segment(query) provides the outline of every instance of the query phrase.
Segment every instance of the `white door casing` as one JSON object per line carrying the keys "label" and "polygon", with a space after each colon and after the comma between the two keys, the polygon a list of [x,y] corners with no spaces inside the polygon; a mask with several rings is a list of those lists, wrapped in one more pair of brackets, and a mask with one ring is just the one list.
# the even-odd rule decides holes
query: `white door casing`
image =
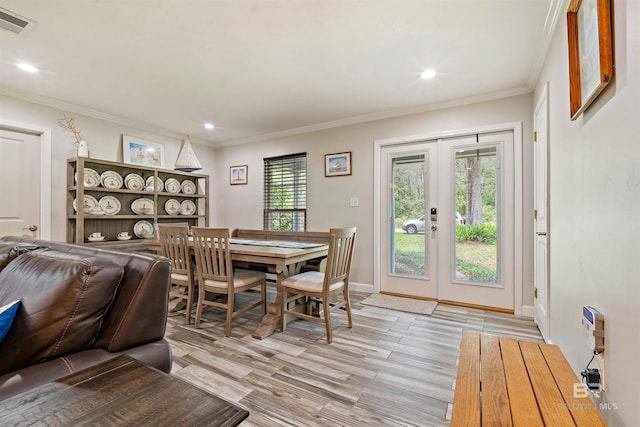
{"label": "white door casing", "polygon": [[550,288],[548,262],[549,257],[548,212],[548,102],[548,84],[546,84],[538,100],[534,113],[534,222],[534,319],[544,339],[548,342],[550,338],[549,294]]}
{"label": "white door casing", "polygon": [[[0,208],[0,235],[12,235],[46,239],[51,239],[51,130],[40,126],[22,123],[0,118],[0,174],[3,184],[0,190],[1,199]],[[28,230],[34,226],[38,228],[34,231]]]}

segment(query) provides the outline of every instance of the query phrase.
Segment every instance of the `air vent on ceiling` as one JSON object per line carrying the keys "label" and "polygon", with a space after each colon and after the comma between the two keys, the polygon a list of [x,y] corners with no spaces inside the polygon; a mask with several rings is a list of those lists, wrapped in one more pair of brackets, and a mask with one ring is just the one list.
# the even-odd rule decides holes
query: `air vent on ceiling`
{"label": "air vent on ceiling", "polygon": [[20,34],[31,22],[23,18],[4,9],[0,9],[0,28],[13,32],[13,33]]}

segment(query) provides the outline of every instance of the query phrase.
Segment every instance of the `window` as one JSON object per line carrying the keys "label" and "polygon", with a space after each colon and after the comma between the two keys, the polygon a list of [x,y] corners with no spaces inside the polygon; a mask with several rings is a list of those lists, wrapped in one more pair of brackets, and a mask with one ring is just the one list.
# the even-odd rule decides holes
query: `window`
{"label": "window", "polygon": [[266,230],[306,231],[307,162],[307,153],[302,153],[264,159],[264,204],[263,227]]}

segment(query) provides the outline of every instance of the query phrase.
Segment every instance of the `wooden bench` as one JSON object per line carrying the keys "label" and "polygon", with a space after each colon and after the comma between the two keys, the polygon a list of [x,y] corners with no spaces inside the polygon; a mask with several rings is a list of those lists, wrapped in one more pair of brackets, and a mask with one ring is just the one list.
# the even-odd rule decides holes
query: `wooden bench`
{"label": "wooden bench", "polygon": [[607,426],[596,406],[589,397],[582,397],[585,391],[579,386],[578,397],[574,397],[574,386],[579,380],[557,346],[483,334],[471,331],[463,331],[452,413],[451,426],[521,426],[525,427],[542,426]]}

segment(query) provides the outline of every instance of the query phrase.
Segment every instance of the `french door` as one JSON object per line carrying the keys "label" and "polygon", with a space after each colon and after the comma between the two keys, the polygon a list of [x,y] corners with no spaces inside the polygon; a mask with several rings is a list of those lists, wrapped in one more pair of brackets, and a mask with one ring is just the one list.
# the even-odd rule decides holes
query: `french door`
{"label": "french door", "polygon": [[381,244],[379,269],[381,292],[514,310],[514,156],[512,131],[464,137],[420,141],[407,144],[382,146],[380,158]]}

